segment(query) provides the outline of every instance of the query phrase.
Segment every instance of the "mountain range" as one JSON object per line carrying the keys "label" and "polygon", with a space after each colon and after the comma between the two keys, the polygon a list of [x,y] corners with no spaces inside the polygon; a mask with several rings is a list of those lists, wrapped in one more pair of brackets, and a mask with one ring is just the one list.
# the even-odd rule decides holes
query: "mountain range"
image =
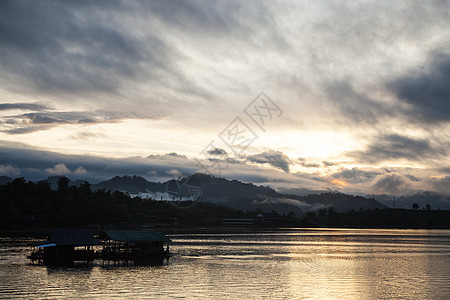
{"label": "mountain range", "polygon": [[[223,205],[237,209],[248,210],[276,211],[280,213],[288,213],[292,211],[296,213],[302,213],[331,207],[338,212],[344,212],[350,210],[370,209],[390,207],[403,208],[412,208],[413,203],[417,203],[420,209],[424,208],[429,204],[432,209],[441,209],[446,210],[450,209],[450,196],[432,192],[418,192],[413,194],[395,198],[389,195],[371,195],[363,197],[328,191],[310,191],[301,189],[299,194],[295,189],[287,193],[280,193],[267,186],[258,186],[251,183],[245,183],[235,180],[230,180],[223,178],[218,178],[205,174],[197,173],[188,177],[164,182],[153,182],[139,176],[119,176],[91,185],[92,190],[104,189],[113,191],[118,190],[136,196],[158,200],[173,200],[177,201],[190,200],[208,202]],[[46,179],[50,184],[52,188],[56,189],[60,176],[51,176]],[[0,185],[13,180],[10,176],[0,176]],[[70,181],[70,185],[78,186],[86,182],[81,180]]]}
{"label": "mountain range", "polygon": [[[338,212],[344,212],[350,210],[362,210],[386,207],[374,199],[334,192],[327,192],[315,194],[302,195],[282,194],[267,186],[258,186],[251,183],[245,183],[235,180],[230,180],[223,178],[218,178],[205,174],[197,173],[188,177],[175,180],[170,180],[162,183],[149,181],[142,177],[136,176],[117,176],[109,180],[90,185],[93,190],[118,190],[136,196],[158,200],[167,200],[180,201],[187,200],[200,201],[217,204],[241,210],[257,211],[287,213],[292,212],[301,215],[308,211],[314,211],[331,207]],[[56,189],[59,177],[55,176],[48,179],[52,186]],[[82,181],[72,181],[70,185],[80,185]]]}

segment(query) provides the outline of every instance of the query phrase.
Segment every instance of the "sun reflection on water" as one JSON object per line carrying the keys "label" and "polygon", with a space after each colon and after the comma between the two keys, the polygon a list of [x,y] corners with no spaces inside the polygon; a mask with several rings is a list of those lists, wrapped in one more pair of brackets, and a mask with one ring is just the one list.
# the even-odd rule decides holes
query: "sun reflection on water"
{"label": "sun reflection on water", "polygon": [[97,261],[90,267],[58,268],[28,265],[24,257],[29,249],[25,244],[12,244],[1,240],[0,252],[4,259],[0,261],[0,298],[53,298],[64,299],[77,298],[110,299],[138,298],[233,299],[237,298],[258,299],[322,299],[333,298],[356,299],[395,298],[446,298],[450,293],[450,231],[430,230],[426,231],[406,230],[291,230],[284,231],[210,234],[180,234],[170,236],[175,243],[170,247],[175,254],[168,263],[161,266],[109,266]]}

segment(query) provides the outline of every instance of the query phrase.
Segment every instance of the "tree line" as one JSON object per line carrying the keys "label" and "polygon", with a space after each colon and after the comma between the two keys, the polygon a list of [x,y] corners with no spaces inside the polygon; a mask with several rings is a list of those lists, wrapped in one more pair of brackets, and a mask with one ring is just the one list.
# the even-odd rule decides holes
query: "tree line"
{"label": "tree line", "polygon": [[446,210],[412,209],[395,209],[391,208],[359,210],[350,210],[346,212],[337,212],[331,207],[315,211],[310,211],[300,215],[293,212],[285,214],[280,214],[275,211],[267,212],[259,208],[254,211],[244,211],[210,203],[183,201],[179,203],[134,197],[122,192],[102,189],[93,191],[89,183],[85,182],[77,186],[69,185],[70,180],[64,176],[58,179],[57,189],[52,189],[48,181],[31,182],[20,177],[0,186],[0,229],[48,229],[58,227],[84,227],[88,225],[95,225],[100,227],[111,226],[123,228],[135,228],[141,225],[158,226],[180,226],[187,225],[222,226],[222,218],[250,218],[256,220],[256,216],[262,213],[265,217],[263,222],[255,222],[255,226],[292,227],[342,227],[365,228],[450,228],[450,211]]}
{"label": "tree line", "polygon": [[62,176],[58,181],[57,189],[52,189],[48,181],[31,182],[21,178],[17,178],[10,182],[0,186],[0,229],[72,227],[83,227],[87,225],[97,225],[102,226],[113,225],[119,227],[131,227],[144,224],[151,225],[169,223],[205,225],[204,224],[219,225],[223,217],[244,217],[248,215],[242,211],[206,203],[192,203],[186,202],[174,204],[167,201],[159,201],[134,197],[120,191],[113,191],[102,189],[93,191],[89,183],[85,182],[77,187],[69,185],[70,180]]}

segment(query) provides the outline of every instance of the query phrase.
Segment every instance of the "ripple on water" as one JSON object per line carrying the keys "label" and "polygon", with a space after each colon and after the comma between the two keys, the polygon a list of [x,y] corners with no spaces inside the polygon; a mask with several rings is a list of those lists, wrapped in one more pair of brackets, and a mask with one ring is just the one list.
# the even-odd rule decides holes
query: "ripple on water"
{"label": "ripple on water", "polygon": [[57,299],[94,298],[115,299],[136,298],[179,298],[183,299],[230,298],[266,299],[319,298],[370,299],[381,298],[409,298],[446,299],[450,294],[450,231],[414,231],[338,230],[292,231],[274,233],[177,235],[172,237],[175,243],[170,247],[175,253],[168,265],[154,267],[108,266],[96,261],[91,268],[53,268],[26,265],[25,256],[29,250],[28,244],[0,240],[0,298],[53,298]]}

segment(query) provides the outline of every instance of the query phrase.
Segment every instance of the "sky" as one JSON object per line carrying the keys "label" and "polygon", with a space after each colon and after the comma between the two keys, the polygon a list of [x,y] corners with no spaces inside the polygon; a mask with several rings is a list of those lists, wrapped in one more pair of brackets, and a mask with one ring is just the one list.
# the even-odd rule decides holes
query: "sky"
{"label": "sky", "polygon": [[0,1],[0,175],[38,180],[55,175],[64,175],[74,179],[103,180],[118,175],[138,175],[154,181],[162,181],[198,172],[270,186],[280,191],[333,190],[357,194],[385,194],[397,196],[423,191],[450,193],[450,163],[448,159],[450,139],[450,0],[413,1],[41,1]]}

